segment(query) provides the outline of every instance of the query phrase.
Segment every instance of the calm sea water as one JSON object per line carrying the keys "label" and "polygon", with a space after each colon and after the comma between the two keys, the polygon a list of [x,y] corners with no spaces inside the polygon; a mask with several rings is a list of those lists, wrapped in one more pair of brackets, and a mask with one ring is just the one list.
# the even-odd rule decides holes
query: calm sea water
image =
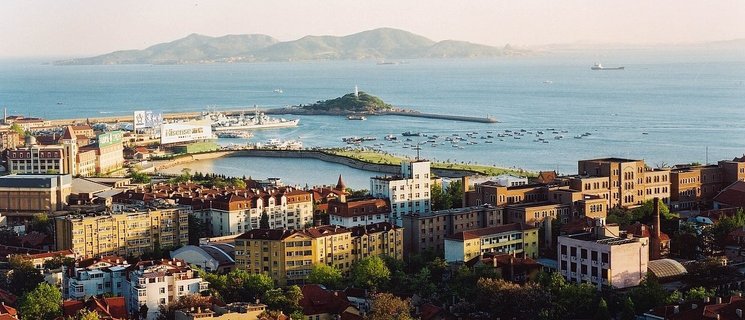
{"label": "calm sea water", "polygon": [[[500,124],[485,124],[400,117],[371,117],[366,121],[351,121],[331,116],[301,117],[300,127],[259,132],[250,141],[264,141],[272,138],[299,139],[307,146],[343,146],[340,139],[346,136],[375,136],[381,141],[384,135],[415,131],[443,136],[475,131],[481,136],[506,130],[566,130],[563,140],[546,139],[551,143],[532,142],[536,137],[510,138],[488,144],[478,138],[475,145],[460,144],[462,150],[448,145],[423,145],[422,156],[429,159],[472,162],[536,170],[558,170],[564,173],[575,173],[577,159],[610,156],[641,158],[653,165],[663,163],[705,162],[707,146],[709,162],[743,155],[745,149],[745,54],[714,55],[686,53],[662,54],[649,51],[629,51],[591,54],[560,54],[488,60],[415,60],[396,65],[379,65],[370,61],[168,66],[53,66],[36,63],[8,61],[0,62],[0,106],[7,106],[9,113],[55,118],[123,114],[142,109],[169,111],[203,110],[209,105],[227,108],[275,107],[308,103],[339,96],[352,91],[354,85],[395,105],[425,112],[498,117]],[[303,177],[310,167],[288,160],[270,160],[282,169],[267,175],[288,177]],[[591,71],[589,67],[598,60],[607,65],[625,65],[625,71]],[[344,169],[331,165],[311,168],[317,171],[327,171],[331,181],[308,181],[312,184],[335,181],[336,172]],[[413,156],[415,151],[389,143],[379,147],[395,154]],[[205,165],[216,168],[235,159],[221,159]],[[592,134],[582,139],[572,138],[586,131]]]}

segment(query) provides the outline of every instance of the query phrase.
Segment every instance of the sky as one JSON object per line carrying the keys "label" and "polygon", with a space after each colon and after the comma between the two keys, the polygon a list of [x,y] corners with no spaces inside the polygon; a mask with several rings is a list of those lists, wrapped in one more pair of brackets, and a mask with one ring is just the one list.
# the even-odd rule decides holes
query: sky
{"label": "sky", "polygon": [[508,43],[520,46],[585,42],[657,44],[703,42],[745,38],[745,0],[682,1],[678,0],[512,0],[420,0],[323,0],[204,0],[168,1],[148,0],[107,1],[97,0],[1,0],[0,5],[0,57],[65,56],[87,56],[125,49],[141,49],[157,43],[170,41],[195,33],[213,36],[258,33],[270,35],[282,41],[293,40],[306,35],[345,35],[381,27],[392,27],[416,33],[437,41],[451,39],[500,46]]}

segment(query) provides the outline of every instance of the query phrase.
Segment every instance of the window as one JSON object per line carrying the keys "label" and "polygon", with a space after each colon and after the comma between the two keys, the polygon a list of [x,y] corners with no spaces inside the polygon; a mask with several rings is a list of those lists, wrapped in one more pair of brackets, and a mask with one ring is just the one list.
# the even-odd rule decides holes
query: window
{"label": "window", "polygon": [[160,288],[159,291],[160,294],[165,294],[165,288]]}
{"label": "window", "polygon": [[602,253],[601,255],[602,263],[608,263],[609,259],[609,257],[608,253]]}

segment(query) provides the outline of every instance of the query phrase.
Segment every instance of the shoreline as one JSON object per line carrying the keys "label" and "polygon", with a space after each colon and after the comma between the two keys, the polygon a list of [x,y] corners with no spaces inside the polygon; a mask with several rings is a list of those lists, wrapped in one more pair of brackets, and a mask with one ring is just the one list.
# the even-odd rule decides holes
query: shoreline
{"label": "shoreline", "polygon": [[[499,123],[498,119],[491,117],[478,117],[443,114],[424,113],[413,110],[395,110],[393,111],[387,111],[364,113],[362,115],[373,116],[384,116],[389,115],[446,120],[481,123]],[[58,119],[48,119],[50,126],[65,126],[88,122],[95,123],[112,123],[129,122],[133,121],[133,115],[119,115],[117,116],[109,116],[78,118]],[[358,113],[347,111],[311,111],[305,110],[295,107],[285,107],[283,108],[259,109],[259,111],[269,115],[300,115],[311,116],[326,115],[343,117],[352,114],[358,114]],[[163,119],[172,120],[176,120],[191,119],[199,117],[203,112],[187,112],[163,113]],[[246,109],[228,109],[219,111],[230,116],[236,116],[247,112]]]}
{"label": "shoreline", "polygon": [[[339,164],[356,169],[390,175],[399,174],[400,165],[391,163],[376,163],[334,153],[329,150],[285,150],[263,149],[247,149],[245,150],[223,150],[211,152],[178,156],[172,159],[162,160],[153,160],[151,166],[142,169],[146,172],[155,172],[173,167],[203,160],[208,160],[226,157],[246,157],[314,159],[330,163]],[[464,166],[464,168],[451,168],[443,167],[444,164],[433,162],[431,171],[438,176],[450,178],[459,178],[472,175],[487,175],[487,173],[470,168],[466,165],[451,164],[455,166]],[[526,176],[532,176],[532,172],[485,166],[478,166],[482,168],[488,168],[498,172]],[[408,160],[402,158],[398,160]]]}

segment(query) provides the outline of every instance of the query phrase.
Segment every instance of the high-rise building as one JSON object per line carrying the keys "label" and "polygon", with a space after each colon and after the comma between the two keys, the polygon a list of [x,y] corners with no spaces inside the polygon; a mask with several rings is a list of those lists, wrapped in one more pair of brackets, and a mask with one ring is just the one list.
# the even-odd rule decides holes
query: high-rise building
{"label": "high-rise building", "polygon": [[389,222],[394,224],[401,225],[403,216],[409,214],[424,214],[430,212],[430,189],[432,181],[430,170],[430,162],[425,160],[411,161],[413,162],[402,161],[401,166],[400,175],[372,177],[370,181],[370,192],[374,197],[379,198],[389,199],[391,207],[391,213],[389,217]]}

